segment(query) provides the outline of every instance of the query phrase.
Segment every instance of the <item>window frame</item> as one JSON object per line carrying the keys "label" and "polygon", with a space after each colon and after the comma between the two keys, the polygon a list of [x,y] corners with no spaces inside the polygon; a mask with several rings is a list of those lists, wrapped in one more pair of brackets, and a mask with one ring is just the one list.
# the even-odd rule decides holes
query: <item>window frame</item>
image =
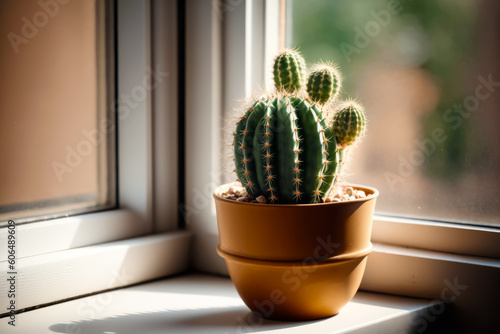
{"label": "window frame", "polygon": [[[17,309],[27,308],[81,295],[135,283],[181,272],[187,269],[189,264],[189,245],[192,234],[178,229],[178,151],[177,42],[177,2],[156,0],[116,0],[115,4],[116,32],[116,99],[108,107],[116,108],[117,126],[117,207],[114,209],[18,225],[15,232],[18,237],[16,260],[18,275],[17,289],[22,292],[17,302]],[[136,95],[144,93],[144,97],[127,102],[122,94],[132,95],[136,89]],[[0,251],[0,266],[7,268],[7,251]],[[7,240],[7,228],[1,228],[0,240]],[[0,297],[0,304],[7,305],[7,294]],[[131,277],[120,270],[126,268],[136,274]],[[8,291],[5,279],[0,285],[1,290]]]}
{"label": "window frame", "polygon": [[[134,283],[186,270],[190,259],[193,268],[201,271],[227,275],[225,263],[214,251],[219,241],[212,192],[221,182],[220,144],[221,110],[235,105],[235,98],[244,96],[256,88],[255,81],[268,82],[272,79],[268,64],[279,47],[282,28],[275,16],[282,14],[283,1],[248,0],[244,2],[214,2],[202,0],[187,0],[186,5],[186,65],[185,200],[177,197],[177,180],[172,181],[165,175],[178,175],[177,161],[168,163],[164,147],[177,147],[177,137],[158,134],[160,130],[177,131],[177,118],[172,122],[163,111],[177,105],[177,80],[156,87],[156,93],[141,106],[148,112],[127,119],[130,128],[139,123],[143,129],[132,133],[153,134],[142,139],[138,153],[145,159],[139,162],[123,155],[128,151],[119,151],[119,209],[25,225],[18,227],[24,252],[20,260],[26,259],[25,278],[34,277],[44,269],[41,264],[75,265],[82,268],[75,272],[60,272],[49,281],[42,279],[20,280],[19,291],[39,291],[55,287],[64,291],[56,298],[48,292],[41,293],[22,304],[27,307],[88,293]],[[453,280],[456,275],[465,277],[472,267],[487,268],[470,282],[480,291],[495,286],[498,280],[500,233],[494,229],[399,218],[375,216],[372,239],[376,249],[369,260],[362,288],[370,291],[440,299],[444,280]],[[146,64],[166,62],[167,68],[176,69],[175,48],[159,50],[151,46],[169,44],[173,45],[171,33],[166,32],[176,19],[176,1],[146,0],[118,0],[118,7],[127,3],[137,25],[138,13],[144,13],[141,28],[133,31],[144,49],[138,63],[127,63],[135,68],[137,83],[142,80]],[[91,270],[95,259],[118,269],[126,262],[132,265],[146,258],[151,267],[140,267],[141,275],[132,280],[102,280],[87,290],[72,291],[72,283],[84,282],[86,278],[100,274]],[[485,310],[472,303],[468,304],[470,297],[456,300],[459,307],[475,314]],[[183,212],[188,231],[177,231],[177,211]],[[432,276],[427,280],[408,283],[408,278],[415,274]],[[119,146],[124,150],[127,138],[126,126],[119,134]],[[151,43],[148,19],[150,12],[155,18]],[[459,245],[443,241],[450,235],[463,241]],[[128,38],[122,47],[135,48],[135,43]],[[131,239],[127,238],[163,231],[174,231]],[[119,85],[119,89],[132,89],[135,83],[131,79],[129,86]],[[89,225],[73,219],[77,218],[88,219]],[[134,183],[124,184],[133,178],[137,178]],[[106,279],[114,274],[104,272]],[[129,147],[136,143],[129,138]],[[165,202],[171,196],[177,200]],[[0,282],[0,290],[7,286]],[[491,298],[483,307],[490,306]],[[0,239],[5,237],[0,229]],[[128,255],[134,257],[127,262]],[[95,233],[95,227],[102,235]],[[377,269],[383,264],[384,270]]]}
{"label": "window frame", "polygon": [[415,218],[408,218],[379,215],[375,214],[372,233],[372,241],[382,244],[389,244],[393,245],[446,253],[489,258],[496,259],[500,259],[500,229],[492,227],[483,226],[467,225],[451,222],[434,221]]}

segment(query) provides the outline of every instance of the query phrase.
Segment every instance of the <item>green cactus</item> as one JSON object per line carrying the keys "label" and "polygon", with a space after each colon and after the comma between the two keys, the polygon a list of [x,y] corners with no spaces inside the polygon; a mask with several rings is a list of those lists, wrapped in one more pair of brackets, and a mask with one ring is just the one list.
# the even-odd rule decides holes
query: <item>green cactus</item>
{"label": "green cactus", "polygon": [[[276,57],[274,67],[277,93],[268,93],[269,97],[257,100],[246,111],[237,124],[234,134],[234,157],[237,176],[249,194],[255,197],[263,195],[272,203],[315,203],[322,202],[334,183],[339,169],[339,160],[345,147],[343,141],[339,146],[336,137],[344,139],[352,134],[351,123],[346,121],[338,113],[333,124],[342,128],[336,129],[328,126],[321,108],[310,101],[324,105],[336,98],[340,84],[340,76],[337,70],[332,67],[325,69],[325,65],[316,68],[308,79],[313,83],[307,89],[308,96],[301,90],[305,67],[302,57],[295,51],[285,50]],[[330,82],[330,85],[314,83],[324,71],[324,77],[320,80]],[[353,105],[346,108],[359,115],[360,106]]]}
{"label": "green cactus", "polygon": [[341,148],[344,148],[352,144],[357,140],[362,137],[366,129],[366,120],[363,108],[360,105],[353,101],[345,101],[339,108],[333,119],[333,128],[337,141]]}
{"label": "green cactus", "polygon": [[300,98],[285,96],[281,98],[268,99],[255,102],[238,124],[235,134],[235,161],[237,174],[240,180],[250,194],[255,197],[264,194],[269,201],[275,203],[308,203],[320,202],[330,188],[335,177],[338,163],[337,144],[333,133],[326,123],[320,110],[315,106]]}
{"label": "green cactus", "polygon": [[341,88],[341,77],[336,66],[324,63],[326,64],[320,64],[315,67],[309,75],[307,82],[307,92],[312,101],[321,105],[325,104],[329,101],[335,99]]}
{"label": "green cactus", "polygon": [[339,147],[338,151],[339,157],[339,168],[338,173],[341,174],[345,161],[345,151],[348,146],[352,145],[362,137],[366,130],[366,120],[363,107],[354,101],[346,101],[340,105],[334,117],[332,127]]}
{"label": "green cactus", "polygon": [[287,49],[276,56],[273,69],[274,79],[276,87],[279,91],[290,93],[294,93],[300,90],[304,84],[305,78],[305,62],[302,56],[297,51]]}

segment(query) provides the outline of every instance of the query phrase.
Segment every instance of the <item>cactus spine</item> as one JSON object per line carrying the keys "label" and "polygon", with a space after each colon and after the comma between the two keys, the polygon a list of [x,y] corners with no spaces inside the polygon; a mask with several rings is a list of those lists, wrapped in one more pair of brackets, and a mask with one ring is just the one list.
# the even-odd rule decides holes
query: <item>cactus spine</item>
{"label": "cactus spine", "polygon": [[[340,75],[335,67],[323,64],[318,66],[308,77],[307,96],[302,88],[305,81],[305,62],[297,52],[292,50],[286,50],[276,56],[274,66],[274,77],[277,93],[268,94],[272,97],[257,100],[246,111],[237,124],[234,134],[234,152],[236,171],[238,178],[249,194],[255,197],[263,195],[272,203],[321,203],[335,182],[339,167],[339,159],[345,142],[338,143],[337,138],[344,140],[353,136],[353,125],[363,133],[365,124],[363,111],[358,105],[348,106],[349,115],[336,117],[334,124],[342,129],[333,129],[327,124],[322,111],[316,104],[325,105],[337,96],[340,85]],[[357,123],[352,122],[353,117]]]}

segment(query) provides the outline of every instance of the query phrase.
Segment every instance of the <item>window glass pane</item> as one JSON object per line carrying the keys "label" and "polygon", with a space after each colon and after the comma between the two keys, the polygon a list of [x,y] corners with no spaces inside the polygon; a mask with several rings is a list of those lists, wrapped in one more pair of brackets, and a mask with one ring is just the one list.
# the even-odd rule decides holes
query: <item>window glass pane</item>
{"label": "window glass pane", "polygon": [[345,180],[373,186],[382,191],[377,206],[380,213],[486,225],[500,226],[500,156],[498,128],[500,121],[500,1],[450,0],[370,0],[362,1],[340,0],[288,0],[287,5],[287,43],[289,47],[298,47],[309,64],[321,60],[333,60],[339,64],[344,76],[343,98],[351,97],[359,98],[365,106],[368,120],[368,129],[366,139],[352,150]]}
{"label": "window glass pane", "polygon": [[105,1],[51,1],[1,0],[0,6],[0,121],[0,221],[15,219],[19,222],[103,209],[114,206],[114,136],[111,100],[113,96],[112,77],[111,44],[110,11]]}

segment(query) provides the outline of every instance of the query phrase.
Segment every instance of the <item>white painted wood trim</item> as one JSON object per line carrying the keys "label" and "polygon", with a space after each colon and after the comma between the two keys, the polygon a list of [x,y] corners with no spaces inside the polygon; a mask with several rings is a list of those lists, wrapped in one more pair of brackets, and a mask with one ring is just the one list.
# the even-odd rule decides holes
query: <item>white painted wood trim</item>
{"label": "white painted wood trim", "polygon": [[459,224],[393,217],[381,216],[375,216],[372,233],[372,241],[376,242],[410,247],[442,252],[452,253],[493,258],[500,258],[500,229],[496,228],[464,225]]}
{"label": "white painted wood trim", "polygon": [[[188,269],[188,262],[191,233],[184,231],[179,231],[136,238],[30,257],[19,260],[16,267],[16,309],[20,310],[24,308],[53,302],[98,291],[111,289],[178,273]],[[6,293],[1,293],[0,298],[0,305],[4,306],[10,303]],[[0,280],[0,291],[8,292],[8,283],[5,279]],[[5,307],[0,313],[5,313]]]}
{"label": "white painted wood trim", "polygon": [[153,0],[151,4],[152,26],[152,67],[157,67],[167,73],[153,90],[152,101],[154,144],[153,142],[154,176],[153,188],[154,194],[154,203],[153,216],[155,232],[173,231],[177,229],[179,212],[178,205],[178,144],[179,140],[178,119],[178,66],[177,45],[178,41],[177,18],[177,2],[173,0]]}
{"label": "white painted wood trim", "polygon": [[220,173],[221,169],[220,152],[221,141],[220,128],[222,81],[222,22],[226,14],[216,1],[194,0],[187,0],[186,5],[186,142],[186,165],[185,196],[186,203],[181,203],[181,208],[186,210],[185,219],[187,228],[199,236],[193,244],[193,263],[196,268],[208,271],[212,265],[211,258],[215,258],[216,254],[207,242],[205,236],[209,234],[217,234],[217,230],[215,218],[215,208],[212,197],[212,191],[220,182]]}
{"label": "white painted wood trim", "polygon": [[118,0],[117,4],[118,38],[118,99],[117,103],[118,123],[118,201],[120,208],[130,209],[139,216],[140,220],[149,225],[152,231],[153,209],[153,190],[152,185],[153,175],[151,93],[157,81],[165,78],[166,74],[155,70],[151,63],[150,0]]}
{"label": "white painted wood trim", "polygon": [[[148,233],[149,227],[144,223],[130,210],[111,210],[106,211],[50,220],[34,223],[20,225],[16,227],[16,255],[18,259],[75,248],[128,238]],[[8,230],[5,228],[0,230],[0,245],[7,245],[7,236]],[[0,253],[0,266],[4,265],[7,258],[7,252],[6,247]],[[2,271],[7,269],[2,267]]]}

